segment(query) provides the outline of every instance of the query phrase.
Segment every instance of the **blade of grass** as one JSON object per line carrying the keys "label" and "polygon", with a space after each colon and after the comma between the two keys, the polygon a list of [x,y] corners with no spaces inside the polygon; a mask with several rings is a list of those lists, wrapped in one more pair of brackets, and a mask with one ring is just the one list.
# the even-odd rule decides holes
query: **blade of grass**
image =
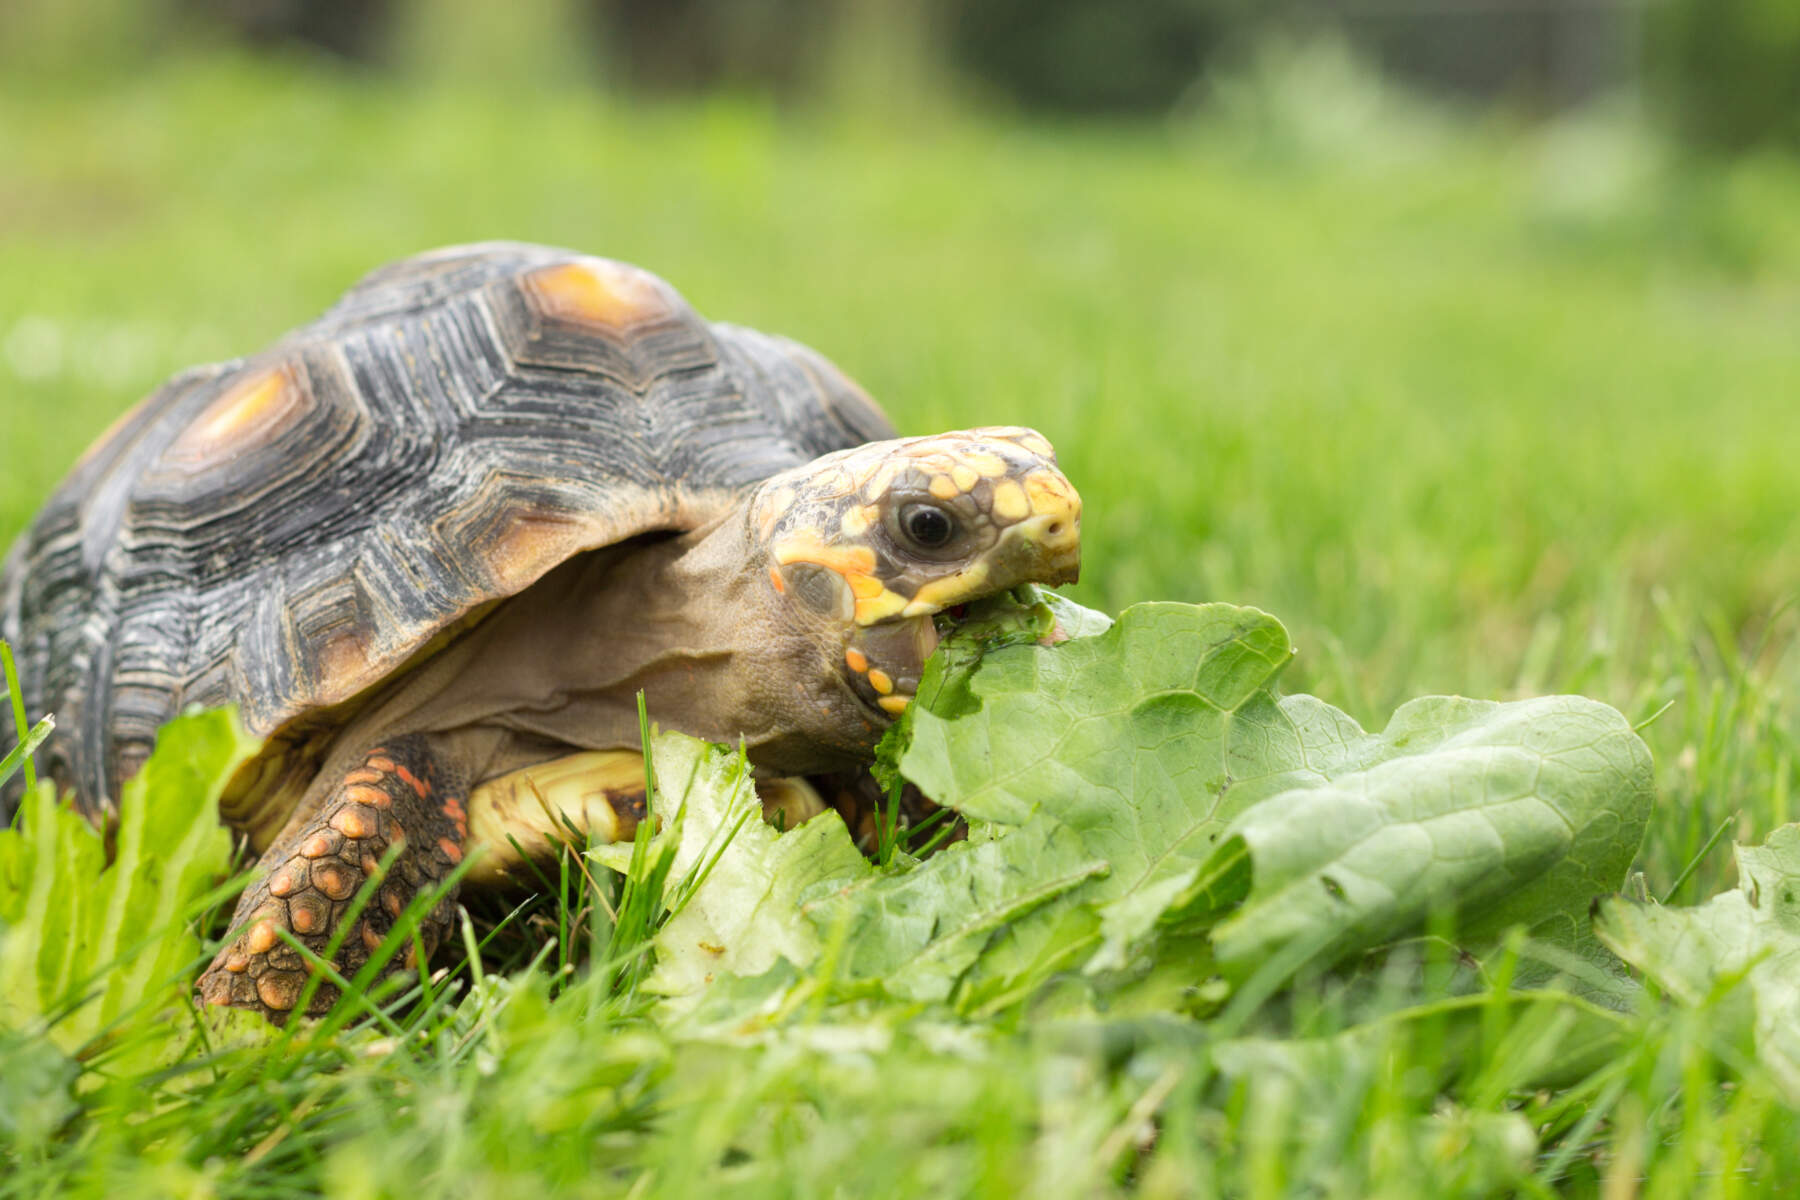
{"label": "blade of grass", "polygon": [[877,812],[877,860],[882,869],[888,869],[891,865],[894,853],[900,840],[898,825],[900,800],[905,782],[896,776],[888,789],[886,812]]}
{"label": "blade of grass", "polygon": [[1659,902],[1666,906],[1693,874],[1700,864],[1739,819],[1739,813],[1734,811],[1722,821],[1666,891]]}
{"label": "blade of grass", "polygon": [[[617,969],[608,967],[611,991],[629,1000],[636,996],[637,988],[648,973],[650,944],[662,909],[667,876],[672,867],[672,854],[659,852],[655,865],[650,864],[650,848],[665,800],[656,773],[645,695],[640,689],[637,698],[640,735],[645,777],[645,812],[634,833],[630,864],[620,888],[615,918],[603,953],[594,956],[604,962],[629,964]],[[681,805],[669,823],[669,832],[677,837],[686,804]]]}
{"label": "blade of grass", "polygon": [[909,853],[918,859],[926,858],[935,850],[954,836],[958,827],[954,810],[943,808],[928,816],[907,833],[909,840],[931,829],[935,825],[939,826],[924,843],[916,848],[909,848]]}
{"label": "blade of grass", "polygon": [[[27,790],[35,790],[37,785],[34,765],[30,757],[32,752],[55,725],[49,714],[35,727],[27,728],[27,716],[11,647],[4,639],[0,639],[0,667],[4,667],[5,681],[10,701],[16,737],[23,752],[23,763],[25,786]],[[9,754],[5,762],[0,762],[0,784],[10,777],[13,755]]]}
{"label": "blade of grass", "polygon": [[27,732],[22,740],[0,762],[0,783],[4,783],[23,765],[29,790],[35,790],[35,773],[32,766],[31,755],[55,728],[54,715],[47,715]]}

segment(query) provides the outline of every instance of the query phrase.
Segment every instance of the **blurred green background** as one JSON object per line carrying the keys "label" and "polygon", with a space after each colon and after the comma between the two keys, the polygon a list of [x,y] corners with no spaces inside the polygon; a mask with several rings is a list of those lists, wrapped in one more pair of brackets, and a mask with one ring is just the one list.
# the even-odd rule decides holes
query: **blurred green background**
{"label": "blurred green background", "polygon": [[[1407,695],[1586,691],[1646,719],[1668,797],[1643,865],[1667,885],[1724,819],[1749,839],[1791,815],[1800,441],[1800,8],[1790,0],[1355,0],[1254,4],[1246,0],[920,0],[384,0],[9,0],[0,14],[0,536],[12,537],[86,442],[175,368],[252,351],[318,311],[373,265],[435,245],[496,237],[546,241],[638,262],[669,278],[706,314],[780,331],[816,345],[871,389],[907,431],[1017,420],[1045,430],[1088,502],[1082,600],[1112,609],[1139,599],[1234,600],[1278,613],[1303,650],[1288,679],[1377,724]],[[1697,893],[1730,876],[1722,851],[1691,878]]]}

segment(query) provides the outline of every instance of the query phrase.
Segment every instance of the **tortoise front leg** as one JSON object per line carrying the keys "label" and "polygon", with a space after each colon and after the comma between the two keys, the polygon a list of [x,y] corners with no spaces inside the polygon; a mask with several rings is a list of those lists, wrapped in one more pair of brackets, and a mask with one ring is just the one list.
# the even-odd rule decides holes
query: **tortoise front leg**
{"label": "tortoise front leg", "polygon": [[[342,941],[332,965],[347,979],[368,960],[417,891],[443,880],[462,858],[467,835],[466,788],[421,735],[392,739],[371,750],[317,806],[297,811],[259,862],[264,874],[242,894],[232,923],[239,935],[222,949],[196,985],[203,1003],[255,1010],[276,1023],[284,1022],[296,1005],[309,971],[302,956],[276,934],[284,928],[321,957],[354,897],[393,844],[402,846],[379,888]],[[454,891],[437,903],[420,924],[419,931],[427,959],[450,931]],[[321,1015],[338,999],[338,988],[324,981],[313,994],[305,1015]],[[410,946],[401,960],[406,967],[419,966]]]}

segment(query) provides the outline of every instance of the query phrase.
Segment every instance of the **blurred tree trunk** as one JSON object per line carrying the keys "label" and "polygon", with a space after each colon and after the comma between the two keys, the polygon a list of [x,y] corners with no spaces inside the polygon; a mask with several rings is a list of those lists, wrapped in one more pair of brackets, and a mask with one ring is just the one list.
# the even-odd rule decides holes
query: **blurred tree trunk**
{"label": "blurred tree trunk", "polygon": [[926,0],[836,0],[826,50],[815,79],[826,102],[840,112],[907,123],[937,117],[948,107],[954,83],[944,65],[944,40],[939,5]]}
{"label": "blurred tree trunk", "polygon": [[1401,82],[1485,100],[1508,98],[1544,109],[1566,108],[1637,86],[1640,65],[1638,32],[1640,0],[1312,0],[1313,12],[1336,17],[1354,44]]}
{"label": "blurred tree trunk", "polygon": [[939,33],[941,0],[593,0],[602,20],[609,59],[631,87],[656,91],[698,92],[720,88],[764,92],[788,99],[818,99],[834,110],[862,118],[909,119],[942,111],[949,85]]}
{"label": "blurred tree trunk", "polygon": [[599,53],[590,7],[579,0],[396,0],[388,60],[414,78],[435,82],[518,88],[567,83],[596,76]]}
{"label": "blurred tree trunk", "polygon": [[1664,0],[1648,13],[1647,52],[1657,96],[1676,127],[1696,142],[1735,151],[1769,144],[1800,149],[1800,0]]}
{"label": "blurred tree trunk", "polygon": [[1233,36],[1241,37],[1292,6],[1292,0],[1075,0],[965,0],[946,9],[946,44],[956,63],[990,90],[1024,107],[1074,112],[1163,113],[1187,93]]}
{"label": "blurred tree trunk", "polygon": [[378,60],[391,18],[392,0],[180,0],[182,8],[201,24],[256,45],[295,43],[323,50],[342,59],[367,62]]}
{"label": "blurred tree trunk", "polygon": [[604,32],[607,55],[625,84],[648,91],[696,92],[720,87],[764,91],[789,96],[802,92],[814,81],[815,65],[824,51],[834,0],[592,0]]}
{"label": "blurred tree trunk", "polygon": [[135,69],[174,40],[180,17],[173,0],[0,0],[0,67],[11,76],[82,81]]}

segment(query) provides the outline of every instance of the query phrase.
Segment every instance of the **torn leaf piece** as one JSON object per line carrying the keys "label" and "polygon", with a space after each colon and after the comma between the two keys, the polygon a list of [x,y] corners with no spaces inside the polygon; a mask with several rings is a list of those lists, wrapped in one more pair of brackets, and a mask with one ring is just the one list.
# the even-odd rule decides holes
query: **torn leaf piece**
{"label": "torn leaf piece", "polygon": [[1800,823],[1778,827],[1761,846],[1735,846],[1740,886],[1696,907],[1677,909],[1615,895],[1600,903],[1593,923],[1600,940],[1678,1001],[1693,1006],[1716,1003],[1720,1020],[1749,1026],[1760,1059],[1794,1103],[1800,1103]]}
{"label": "torn leaf piece", "polygon": [[[656,967],[646,983],[647,990],[671,997],[692,997],[717,975],[760,976],[783,959],[803,968],[816,960],[820,948],[815,928],[801,911],[801,894],[821,884],[847,884],[869,874],[872,868],[855,847],[837,812],[827,811],[784,833],[766,823],[749,767],[738,752],[671,732],[655,734],[650,747],[659,788],[656,813],[664,825],[653,840],[652,855],[673,854],[666,900],[672,912],[655,935]],[[589,858],[621,873],[629,871],[632,845],[620,843],[591,849]]]}

